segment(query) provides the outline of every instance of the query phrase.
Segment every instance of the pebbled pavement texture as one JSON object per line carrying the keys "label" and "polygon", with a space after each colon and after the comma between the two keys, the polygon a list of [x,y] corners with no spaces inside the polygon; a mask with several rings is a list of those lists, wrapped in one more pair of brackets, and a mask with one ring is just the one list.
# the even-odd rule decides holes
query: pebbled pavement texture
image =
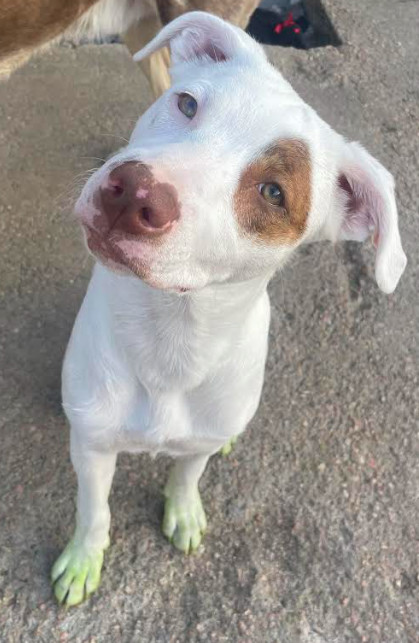
{"label": "pebbled pavement texture", "polygon": [[101,588],[85,605],[66,611],[55,604],[49,582],[50,566],[71,535],[74,517],[75,479],[69,460],[68,432],[60,405],[60,366],[71,327],[92,268],[71,215],[71,205],[87,171],[115,151],[151,98],[144,80],[122,45],[55,48],[33,60],[0,87],[0,413],[1,435],[0,515],[0,641],[150,642],[411,643],[419,641],[419,375],[418,220],[418,2],[326,0],[325,5],[345,45],[306,52],[270,48],[270,56],[300,93],[339,131],[364,143],[396,176],[402,237],[409,262],[397,292],[388,298],[379,292],[373,279],[373,250],[367,246],[318,244],[307,248],[271,285],[273,316],[264,394],[257,416],[228,459],[214,456],[202,480],[202,494],[210,526],[199,555],[185,557],[169,545],[160,531],[163,503],[162,490],[170,461],[122,454],[111,494],[112,545],[107,554]]}

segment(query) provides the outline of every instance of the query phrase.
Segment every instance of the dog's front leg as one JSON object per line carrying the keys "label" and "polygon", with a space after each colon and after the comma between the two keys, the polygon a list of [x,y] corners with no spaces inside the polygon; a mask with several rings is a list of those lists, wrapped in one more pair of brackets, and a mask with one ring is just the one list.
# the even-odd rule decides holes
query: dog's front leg
{"label": "dog's front leg", "polygon": [[110,513],[108,499],[116,464],[116,454],[91,450],[88,444],[80,442],[72,431],[71,448],[71,459],[78,478],[77,513],[76,529],[73,537],[53,566],[52,575],[55,595],[60,603],[70,606],[80,603],[99,586],[104,551],[109,544]]}
{"label": "dog's front leg", "polygon": [[163,532],[176,547],[186,553],[192,552],[198,548],[206,528],[206,519],[199,492],[198,483],[207,463],[209,456],[198,455],[178,458],[173,467],[164,491],[166,497],[163,524]]}

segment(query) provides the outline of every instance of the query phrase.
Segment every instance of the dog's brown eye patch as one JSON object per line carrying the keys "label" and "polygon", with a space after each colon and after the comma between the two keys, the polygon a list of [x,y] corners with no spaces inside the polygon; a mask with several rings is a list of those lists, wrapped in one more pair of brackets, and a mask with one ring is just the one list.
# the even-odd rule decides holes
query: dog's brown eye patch
{"label": "dog's brown eye patch", "polygon": [[301,237],[305,229],[311,198],[311,167],[308,146],[302,141],[290,139],[278,141],[259,156],[242,174],[234,198],[234,207],[238,222],[246,233],[257,236],[265,242],[274,244],[293,243]]}

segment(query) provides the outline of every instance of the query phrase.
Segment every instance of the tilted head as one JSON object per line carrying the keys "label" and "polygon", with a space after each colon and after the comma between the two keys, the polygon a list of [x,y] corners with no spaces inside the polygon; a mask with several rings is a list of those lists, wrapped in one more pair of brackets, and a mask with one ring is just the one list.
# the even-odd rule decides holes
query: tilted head
{"label": "tilted head", "polygon": [[127,146],[111,159],[89,179],[77,203],[76,212],[83,224],[89,249],[101,261],[112,268],[134,274],[155,287],[182,292],[202,288],[211,283],[234,282],[269,274],[282,265],[301,243],[322,239],[354,239],[361,242],[372,234],[377,249],[375,273],[379,287],[388,294],[394,290],[407,262],[400,243],[392,175],[357,143],[349,143],[336,133],[304,102],[266,59],[263,49],[243,31],[209,14],[196,11],[182,16],[164,28],[135,58],[142,58],[169,44],[172,56],[172,87],[140,118]]}

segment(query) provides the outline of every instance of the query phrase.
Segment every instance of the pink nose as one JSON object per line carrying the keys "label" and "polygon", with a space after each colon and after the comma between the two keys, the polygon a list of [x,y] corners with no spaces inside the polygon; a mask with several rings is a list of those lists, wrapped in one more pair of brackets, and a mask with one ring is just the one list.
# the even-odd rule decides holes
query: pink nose
{"label": "pink nose", "polygon": [[175,189],[169,184],[156,182],[148,166],[136,162],[126,162],[116,168],[110,173],[105,186],[101,187],[99,192],[101,209],[107,219],[110,230],[117,230],[135,235],[156,236],[168,230],[171,226],[180,216],[179,206]]}

